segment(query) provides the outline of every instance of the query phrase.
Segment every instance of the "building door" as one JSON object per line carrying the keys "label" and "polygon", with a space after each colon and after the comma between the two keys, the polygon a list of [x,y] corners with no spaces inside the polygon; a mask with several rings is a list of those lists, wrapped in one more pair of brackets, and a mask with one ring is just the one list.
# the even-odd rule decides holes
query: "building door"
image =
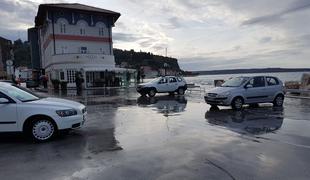
{"label": "building door", "polygon": [[67,82],[68,82],[67,86],[70,87],[76,87],[75,80],[75,78],[76,70],[72,69],[67,69]]}

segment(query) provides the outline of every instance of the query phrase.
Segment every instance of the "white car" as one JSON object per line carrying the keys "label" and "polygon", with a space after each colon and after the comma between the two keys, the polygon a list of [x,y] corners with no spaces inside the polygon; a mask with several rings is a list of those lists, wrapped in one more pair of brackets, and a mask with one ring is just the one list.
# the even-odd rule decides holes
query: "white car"
{"label": "white car", "polygon": [[81,127],[84,123],[86,114],[87,114],[85,106],[83,104],[73,101],[56,98],[41,98],[30,91],[24,88],[8,83],[0,82],[0,132],[23,132],[26,134],[31,136],[35,141],[42,142],[50,139],[60,130],[73,129]]}
{"label": "white car", "polygon": [[151,97],[155,96],[157,92],[158,93],[165,93],[174,94],[176,91],[179,95],[183,95],[187,89],[186,81],[181,77],[173,76],[163,76],[165,77],[160,77],[156,78],[151,81],[146,83],[142,83],[137,86],[137,92],[138,92],[143,96],[145,96],[147,94]]}
{"label": "white car", "polygon": [[278,78],[270,76],[256,76],[252,77],[236,77],[231,79],[227,81],[219,87],[217,87],[207,92],[205,96],[204,96],[206,103],[210,104],[211,106],[215,106],[219,105],[224,106],[232,106],[232,108],[238,110],[242,109],[243,104],[255,105],[259,103],[272,103],[276,106],[282,106],[284,101],[284,91],[283,84]]}

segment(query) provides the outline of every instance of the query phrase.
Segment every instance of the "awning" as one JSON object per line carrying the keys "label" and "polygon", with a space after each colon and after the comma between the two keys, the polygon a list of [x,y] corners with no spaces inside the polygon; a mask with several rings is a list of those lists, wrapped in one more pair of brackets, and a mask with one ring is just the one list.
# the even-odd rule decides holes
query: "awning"
{"label": "awning", "polygon": [[121,68],[112,67],[106,66],[108,67],[88,67],[82,68],[83,71],[88,72],[103,72],[107,70],[108,71],[112,71],[118,73],[128,72],[133,73],[137,71],[135,69],[131,69]]}

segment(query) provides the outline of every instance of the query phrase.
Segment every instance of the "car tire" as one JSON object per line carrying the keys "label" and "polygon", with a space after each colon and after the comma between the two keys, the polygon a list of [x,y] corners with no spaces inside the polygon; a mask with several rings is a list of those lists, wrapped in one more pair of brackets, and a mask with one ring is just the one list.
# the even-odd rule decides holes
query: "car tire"
{"label": "car tire", "polygon": [[44,142],[48,141],[54,137],[57,131],[57,127],[56,126],[51,120],[47,119],[38,119],[40,120],[33,121],[29,127],[28,132],[28,133],[35,142]]}
{"label": "car tire", "polygon": [[234,110],[241,110],[243,106],[244,100],[243,102],[243,98],[239,97],[237,97],[233,99],[231,105]]}
{"label": "car tire", "polygon": [[146,96],[146,93],[140,93],[141,96],[144,97]]}
{"label": "car tire", "polygon": [[220,110],[218,106],[216,105],[211,105],[210,110],[211,111],[219,111]]}
{"label": "car tire", "polygon": [[178,88],[178,92],[177,90],[178,95],[184,95],[185,93],[185,92],[184,88]]}
{"label": "car tire", "polygon": [[273,105],[276,107],[282,107],[284,102],[284,96],[279,94],[279,95],[276,96],[273,102]]}
{"label": "car tire", "polygon": [[156,90],[152,88],[153,89],[150,89],[148,93],[149,97],[154,97],[156,94]]}

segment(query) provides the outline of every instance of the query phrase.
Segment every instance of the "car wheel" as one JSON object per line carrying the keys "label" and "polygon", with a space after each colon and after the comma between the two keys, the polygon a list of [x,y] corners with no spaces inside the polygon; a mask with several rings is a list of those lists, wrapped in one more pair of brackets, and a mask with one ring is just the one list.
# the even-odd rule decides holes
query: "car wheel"
{"label": "car wheel", "polygon": [[151,91],[150,89],[148,93],[149,97],[153,97],[157,94],[156,93],[155,89],[151,89]]}
{"label": "car wheel", "polygon": [[184,95],[185,92],[183,88],[179,88],[178,91],[179,96],[180,95]]}
{"label": "car wheel", "polygon": [[237,97],[235,98],[234,98],[231,104],[232,108],[236,110],[241,110],[243,106],[243,99],[241,97]]}
{"label": "car wheel", "polygon": [[284,102],[284,96],[282,95],[277,95],[273,102],[273,105],[277,107],[282,107]]}
{"label": "car wheel", "polygon": [[141,96],[144,97],[146,96],[146,93],[140,93]]}
{"label": "car wheel", "polygon": [[33,122],[30,128],[30,132],[33,139],[38,142],[44,142],[49,140],[55,135],[56,129],[55,125],[49,120],[47,120],[41,119],[43,120],[38,120]]}
{"label": "car wheel", "polygon": [[218,106],[216,105],[211,105],[210,110],[211,111],[216,111],[220,110]]}

